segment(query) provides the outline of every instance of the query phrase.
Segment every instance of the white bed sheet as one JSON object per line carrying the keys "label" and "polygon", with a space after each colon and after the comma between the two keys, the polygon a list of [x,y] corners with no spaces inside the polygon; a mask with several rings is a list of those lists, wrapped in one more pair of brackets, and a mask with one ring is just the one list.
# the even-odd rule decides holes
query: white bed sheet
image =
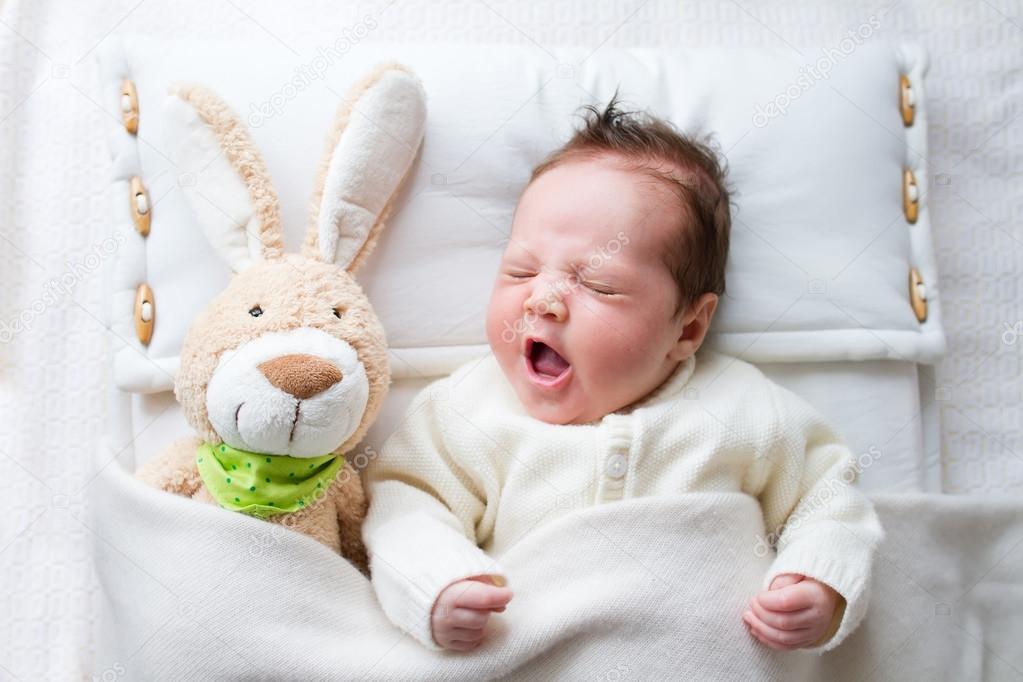
{"label": "white bed sheet", "polygon": [[[0,491],[10,508],[0,532],[6,617],[0,624],[0,679],[80,679],[91,662],[91,633],[100,595],[88,565],[92,532],[82,525],[82,504],[92,478],[91,455],[102,432],[108,376],[100,281],[95,271],[75,269],[106,234],[107,207],[101,196],[108,176],[103,113],[91,94],[91,52],[114,31],[216,39],[229,35],[263,40],[266,48],[288,54],[332,41],[370,15],[377,21],[367,40],[501,41],[527,45],[583,45],[597,50],[602,45],[834,45],[873,14],[881,20],[880,39],[920,41],[932,56],[928,85],[932,211],[950,353],[933,371],[920,370],[923,413],[940,416],[941,432],[922,430],[928,489],[989,494],[1023,492],[1023,433],[1020,403],[1020,273],[1023,269],[1023,116],[1023,72],[1020,68],[1020,2],[934,2],[915,0],[859,6],[789,0],[765,6],[703,0],[683,4],[657,0],[624,3],[571,0],[564,3],[401,0],[346,4],[308,2],[303,9],[267,0],[210,3],[193,0],[105,0],[94,3],[7,0],[0,15],[0,253],[0,320],[5,324],[40,301],[42,310],[28,315],[32,327],[0,346],[0,443]],[[70,290],[45,298],[49,280],[77,271]],[[140,438],[159,425],[139,422]]]}

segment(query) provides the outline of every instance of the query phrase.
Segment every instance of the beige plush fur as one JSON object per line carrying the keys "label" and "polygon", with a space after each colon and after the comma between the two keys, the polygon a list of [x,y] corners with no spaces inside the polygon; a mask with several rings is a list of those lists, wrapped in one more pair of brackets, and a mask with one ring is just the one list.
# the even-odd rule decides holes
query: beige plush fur
{"label": "beige plush fur", "polygon": [[[221,355],[265,333],[312,326],[352,345],[364,366],[369,384],[369,400],[357,429],[334,451],[344,455],[362,439],[378,413],[391,382],[384,331],[365,294],[353,277],[374,244],[391,209],[398,188],[377,219],[365,244],[347,268],[318,259],[316,214],[324,192],[325,169],[321,169],[303,255],[284,253],[277,197],[260,154],[238,116],[214,94],[201,88],[178,89],[178,96],[193,105],[217,137],[233,167],[246,184],[259,217],[264,260],[234,276],[226,289],[195,318],[183,343],[174,392],[198,437],[178,441],[138,470],[137,478],[153,486],[207,503],[214,503],[197,470],[195,449],[203,442],[222,443],[206,412],[206,391]],[[348,462],[320,500],[300,511],[280,514],[267,519],[306,534],[345,556],[366,573],[369,568],[359,529],[367,506],[358,472]],[[359,97],[390,69],[407,70],[397,64],[382,64],[352,89],[329,137],[325,158],[329,159]],[[287,362],[274,367],[273,382],[290,382],[300,391],[315,390],[316,377],[290,377]],[[256,304],[266,312],[255,319],[248,312]]]}
{"label": "beige plush fur", "polygon": [[252,141],[244,122],[233,110],[216,95],[205,88],[194,86],[177,88],[177,95],[193,106],[214,132],[225,155],[248,187],[250,196],[260,220],[260,231],[259,238],[263,245],[265,257],[269,259],[278,258],[283,252],[282,230],[278,198],[262,156]]}
{"label": "beige plush fur", "polygon": [[[363,572],[368,574],[368,561],[361,537],[361,524],[366,512],[366,502],[359,476],[349,462],[344,468],[319,502],[300,511],[268,517],[268,521],[304,533],[347,558]],[[176,441],[157,458],[149,462],[136,473],[137,478],[155,487],[182,495],[204,503],[214,504],[214,500],[203,483],[195,463],[195,452],[203,439],[194,437]]]}
{"label": "beige plush fur", "polygon": [[[385,73],[393,69],[411,73],[407,68],[396,62],[387,62],[379,65],[351,87],[336,115],[333,128],[318,168],[311,205],[308,228],[302,254],[313,259],[319,251],[319,241],[316,223],[323,197],[323,191],[333,152],[355,109],[355,102]],[[394,196],[385,208],[371,230],[366,243],[353,260],[351,267],[357,271],[369,255],[376,243],[380,232],[393,207]],[[400,188],[395,188],[396,195]]]}

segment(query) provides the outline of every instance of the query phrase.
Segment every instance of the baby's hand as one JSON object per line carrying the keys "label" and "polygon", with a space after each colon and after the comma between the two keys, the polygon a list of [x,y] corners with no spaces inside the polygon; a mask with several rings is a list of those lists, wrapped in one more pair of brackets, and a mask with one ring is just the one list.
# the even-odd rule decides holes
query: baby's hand
{"label": "baby's hand", "polygon": [[512,591],[505,587],[498,587],[490,576],[484,575],[458,581],[445,588],[435,602],[431,616],[431,628],[434,640],[440,647],[460,651],[469,651],[477,647],[483,639],[485,627],[492,612],[502,612],[513,597]]}
{"label": "baby's hand", "polygon": [[769,589],[761,592],[752,599],[749,607],[743,615],[743,620],[756,638],[769,647],[780,650],[793,650],[817,643],[830,629],[836,609],[844,599],[833,589],[825,584],[798,574],[781,574],[773,580]]}

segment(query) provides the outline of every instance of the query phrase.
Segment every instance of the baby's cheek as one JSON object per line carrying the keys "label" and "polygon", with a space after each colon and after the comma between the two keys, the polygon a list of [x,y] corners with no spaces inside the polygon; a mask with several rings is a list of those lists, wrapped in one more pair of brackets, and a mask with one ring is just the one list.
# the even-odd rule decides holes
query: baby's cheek
{"label": "baby's cheek", "polygon": [[623,336],[616,332],[606,332],[589,335],[586,341],[585,355],[588,360],[587,365],[596,383],[607,388],[623,386],[642,379],[645,351],[642,341],[629,335]]}
{"label": "baby's cheek", "polygon": [[631,371],[644,364],[653,364],[654,360],[650,342],[652,335],[645,327],[639,326],[633,321],[624,321],[620,324],[616,324],[616,330],[603,336],[605,340],[601,353],[607,363],[613,367],[627,368]]}
{"label": "baby's cheek", "polygon": [[511,313],[511,305],[506,296],[495,294],[491,299],[488,305],[485,324],[488,342],[495,351],[500,347],[511,345],[521,333],[516,319]]}

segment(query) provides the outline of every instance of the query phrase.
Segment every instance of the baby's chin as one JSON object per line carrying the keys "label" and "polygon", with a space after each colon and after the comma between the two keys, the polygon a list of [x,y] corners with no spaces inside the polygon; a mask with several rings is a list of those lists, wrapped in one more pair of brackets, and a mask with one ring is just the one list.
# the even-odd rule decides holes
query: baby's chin
{"label": "baby's chin", "polygon": [[527,413],[533,418],[549,424],[562,425],[573,423],[571,415],[565,414],[565,410],[560,406],[551,406],[547,404],[539,404],[532,403],[527,400],[522,401]]}
{"label": "baby's chin", "polygon": [[524,389],[520,388],[517,392],[520,402],[529,416],[545,423],[557,425],[584,424],[598,421],[604,416],[604,412],[597,406],[589,404],[582,404],[574,397],[562,397],[538,398],[528,387]]}

